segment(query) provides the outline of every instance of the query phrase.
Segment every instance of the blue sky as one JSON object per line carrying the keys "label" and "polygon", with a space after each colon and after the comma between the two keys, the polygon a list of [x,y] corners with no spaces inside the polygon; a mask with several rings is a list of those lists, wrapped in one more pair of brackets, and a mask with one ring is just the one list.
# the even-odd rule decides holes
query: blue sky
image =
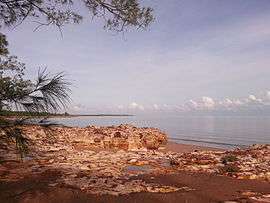
{"label": "blue sky", "polygon": [[[257,106],[267,107],[270,100],[270,67],[270,0],[171,0],[165,1],[151,0],[143,1],[143,5],[154,7],[156,20],[146,31],[130,30],[123,34],[117,34],[103,29],[102,19],[90,20],[86,14],[83,22],[79,25],[69,25],[63,28],[63,39],[55,28],[49,27],[43,27],[36,32],[32,32],[36,25],[31,19],[15,29],[4,29],[10,43],[10,51],[27,64],[27,75],[31,78],[35,77],[38,67],[46,67],[52,72],[65,71],[73,84],[72,91],[73,102],[67,111],[82,113],[140,112],[168,111],[179,112],[191,110],[227,109],[232,110]],[[80,9],[85,15],[85,10]]]}

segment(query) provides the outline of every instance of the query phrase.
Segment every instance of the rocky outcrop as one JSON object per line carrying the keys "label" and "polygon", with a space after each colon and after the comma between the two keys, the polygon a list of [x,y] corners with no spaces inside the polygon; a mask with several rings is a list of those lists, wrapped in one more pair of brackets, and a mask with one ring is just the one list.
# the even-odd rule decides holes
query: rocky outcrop
{"label": "rocky outcrop", "polygon": [[248,148],[242,149],[237,149],[229,151],[222,152],[214,151],[204,151],[188,153],[180,154],[174,154],[170,155],[170,161],[171,165],[180,170],[196,171],[207,172],[234,177],[240,179],[257,179],[266,181],[270,181],[270,145],[253,145]]}
{"label": "rocky outcrop", "polygon": [[157,149],[163,144],[167,143],[167,135],[159,130],[155,128],[138,128],[134,126],[130,125],[124,125],[104,127],[93,126],[89,126],[85,128],[56,126],[44,127],[36,125],[30,126],[24,126],[23,129],[25,135],[33,140],[48,142],[52,139],[63,142],[72,143],[76,147],[86,147],[106,149],[112,149],[135,150],[149,148]]}
{"label": "rocky outcrop", "polygon": [[[270,181],[270,145],[255,145],[245,149],[237,149],[229,151],[196,151],[189,153],[184,153],[166,152],[158,150],[162,144],[166,143],[167,139],[167,135],[154,128],[139,128],[129,125],[125,125],[106,127],[101,127],[91,126],[84,128],[74,128],[58,126],[44,127],[36,125],[27,125],[20,128],[29,141],[29,152],[21,162],[15,146],[2,139],[0,143],[0,179],[6,181],[16,181],[31,176],[41,174],[49,170],[60,171],[61,175],[51,182],[49,186],[53,187],[57,185],[66,185],[71,186],[92,194],[103,194],[118,195],[127,194],[135,192],[172,192],[181,190],[188,191],[192,190],[192,188],[169,186],[150,183],[139,179],[139,175],[159,175],[173,173],[178,173],[184,170],[194,172],[203,172],[229,176],[241,179],[254,179],[266,181]],[[0,138],[5,134],[1,133]]]}
{"label": "rocky outcrop", "polygon": [[[41,174],[48,170],[59,171],[63,174],[52,182],[49,186],[64,185],[68,185],[93,194],[103,194],[118,195],[136,192],[172,192],[180,190],[186,190],[186,188],[177,188],[177,187],[147,183],[141,180],[131,179],[131,177],[146,173],[153,171],[158,172],[164,169],[161,167],[150,167],[150,165],[156,165],[160,163],[162,159],[166,159],[165,154],[158,152],[153,156],[152,150],[156,150],[167,141],[167,135],[154,128],[139,128],[129,125],[125,125],[106,127],[101,127],[91,126],[84,128],[74,128],[59,126],[53,126],[47,127],[35,125],[28,125],[20,127],[24,135],[29,141],[29,153],[21,161],[14,144],[5,142],[1,142],[0,151],[0,180],[13,181],[21,179],[25,177]],[[140,170],[140,165],[145,165],[149,165],[149,170]],[[138,166],[137,170],[131,170],[132,166]],[[149,152],[149,143],[153,144]]]}

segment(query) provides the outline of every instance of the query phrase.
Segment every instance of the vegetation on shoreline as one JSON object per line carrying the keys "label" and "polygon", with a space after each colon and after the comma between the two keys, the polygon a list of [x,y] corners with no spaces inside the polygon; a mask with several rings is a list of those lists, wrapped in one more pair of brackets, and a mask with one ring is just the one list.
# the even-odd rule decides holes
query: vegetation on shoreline
{"label": "vegetation on shoreline", "polygon": [[61,116],[66,114],[54,114],[46,112],[36,112],[20,111],[12,111],[2,110],[4,111],[0,111],[0,116],[5,117],[15,117],[28,116],[26,117],[31,116],[36,116],[40,117],[45,116]]}
{"label": "vegetation on shoreline", "polygon": [[47,116],[54,117],[123,117],[134,116],[136,115],[130,114],[74,114],[64,113],[62,114],[50,114]]}
{"label": "vegetation on shoreline", "polygon": [[0,117],[83,117],[98,116],[102,117],[119,116],[135,116],[131,114],[70,114],[66,112],[64,113],[57,113],[41,112],[37,112],[19,111],[13,111],[4,110],[0,111]]}
{"label": "vegetation on shoreline", "polygon": [[149,7],[143,7],[139,1],[135,0],[109,0],[101,1],[97,0],[77,1],[65,1],[53,0],[51,1],[37,0],[8,1],[0,0],[0,144],[4,138],[16,143],[17,148],[21,154],[27,152],[26,148],[28,143],[19,127],[27,119],[31,117],[44,117],[87,116],[129,116],[127,115],[113,115],[109,114],[87,115],[70,115],[66,113],[62,114],[56,113],[65,108],[70,101],[70,84],[67,80],[63,72],[52,74],[48,73],[46,69],[38,69],[38,77],[34,80],[25,79],[25,73],[26,65],[19,60],[18,57],[9,53],[7,36],[3,34],[1,29],[5,27],[11,27],[15,28],[27,19],[34,19],[37,24],[36,30],[43,26],[53,25],[59,28],[62,35],[61,29],[64,25],[72,23],[80,23],[83,17],[77,10],[79,3],[85,7],[93,17],[104,19],[104,28],[118,32],[122,32],[131,27],[139,29],[147,28],[154,19],[153,14],[153,9]]}

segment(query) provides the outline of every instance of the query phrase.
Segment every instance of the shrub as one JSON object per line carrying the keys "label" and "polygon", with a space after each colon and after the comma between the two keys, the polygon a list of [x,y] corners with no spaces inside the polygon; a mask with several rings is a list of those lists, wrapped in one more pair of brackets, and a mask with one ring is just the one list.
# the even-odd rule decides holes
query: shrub
{"label": "shrub", "polygon": [[240,169],[237,165],[233,164],[229,164],[227,165],[223,166],[225,167],[220,168],[220,172],[223,173],[235,173],[240,171]]}
{"label": "shrub", "polygon": [[230,162],[234,162],[238,160],[238,159],[235,155],[229,154],[227,155],[225,155],[225,156],[221,158],[221,162],[226,165],[226,164]]}

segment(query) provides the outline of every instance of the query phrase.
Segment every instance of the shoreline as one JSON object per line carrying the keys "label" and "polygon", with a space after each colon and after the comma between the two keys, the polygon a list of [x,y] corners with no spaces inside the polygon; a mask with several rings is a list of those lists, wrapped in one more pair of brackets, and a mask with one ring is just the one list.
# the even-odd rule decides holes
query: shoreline
{"label": "shoreline", "polygon": [[[77,127],[84,128],[88,126],[86,125],[72,125],[61,123],[62,122],[57,120],[60,119],[67,119],[89,117],[99,117],[103,118],[108,117],[132,117],[137,115],[127,114],[76,114],[70,115],[58,114],[60,115],[40,116],[1,116],[0,114],[0,119],[2,118],[10,120],[30,118],[28,119],[39,119],[43,121],[44,122],[39,123],[35,123],[39,125],[45,124],[49,124],[51,118],[51,124],[54,124],[53,118],[54,120],[55,118],[55,125],[70,127]],[[214,141],[203,140],[200,138],[187,138],[175,137],[172,133],[172,136],[168,135],[168,140],[171,142],[177,143],[185,145],[192,145],[202,147],[225,150],[229,150],[239,148],[245,148],[252,144],[253,143],[246,144],[244,144],[244,141],[240,144],[236,142],[231,143],[229,142],[225,142],[213,140]],[[100,126],[95,124],[95,126],[100,127],[108,127],[114,124],[100,125]],[[144,127],[148,127],[146,126],[141,126]],[[120,124],[116,124],[114,125],[118,125]],[[129,124],[128,121],[127,124]],[[264,143],[259,143],[262,144]]]}
{"label": "shoreline", "polygon": [[131,117],[136,115],[128,114],[70,114],[66,115],[62,114],[51,114],[49,115],[6,115],[0,115],[0,118],[3,119],[13,119],[11,120],[18,118],[16,119],[29,118],[62,118],[66,118],[83,117]]}
{"label": "shoreline", "polygon": [[18,152],[15,147],[7,143],[0,148],[0,199],[6,202],[59,202],[132,203],[139,202],[154,203],[158,202],[163,203],[172,202],[207,203],[211,202],[222,203],[233,201],[238,203],[247,202],[261,202],[252,200],[266,199],[270,201],[270,176],[268,163],[270,156],[270,145],[264,145],[252,146],[247,149],[238,149],[227,151],[223,149],[170,142],[164,133],[155,128],[140,128],[130,125],[103,127],[90,126],[85,128],[75,128],[55,126],[26,125],[20,127],[24,134],[33,143],[29,147],[31,153],[22,159],[18,156]]}
{"label": "shoreline", "polygon": [[[214,142],[206,142],[198,140],[187,140],[179,138],[172,137],[168,137],[169,148],[172,148],[173,151],[178,152],[190,152],[196,150],[213,150],[215,151],[220,150],[222,151],[235,149],[239,147],[248,147],[248,145],[241,145],[224,143]],[[39,116],[1,116],[0,114],[0,119],[14,120],[17,119],[23,119],[27,118],[32,119],[38,118],[36,119],[41,119],[60,118],[58,119],[64,118],[85,117],[131,117],[136,115],[126,114],[90,114],[88,115],[61,115]],[[81,128],[85,128],[86,127],[74,126],[64,125],[60,123],[58,124],[54,124],[56,125],[64,127],[73,128],[78,128],[77,127]],[[33,123],[33,125],[42,125],[42,123]],[[111,127],[109,126],[100,126],[94,125],[97,127]],[[184,143],[186,142],[191,142],[189,143]],[[212,145],[217,145],[215,146],[210,146]],[[183,149],[178,149],[181,148]]]}
{"label": "shoreline", "polygon": [[187,153],[197,151],[226,151],[226,149],[220,148],[210,147],[197,145],[189,144],[179,143],[172,141],[168,141],[168,143],[163,147],[165,148],[160,150],[165,151],[170,151],[180,153]]}

